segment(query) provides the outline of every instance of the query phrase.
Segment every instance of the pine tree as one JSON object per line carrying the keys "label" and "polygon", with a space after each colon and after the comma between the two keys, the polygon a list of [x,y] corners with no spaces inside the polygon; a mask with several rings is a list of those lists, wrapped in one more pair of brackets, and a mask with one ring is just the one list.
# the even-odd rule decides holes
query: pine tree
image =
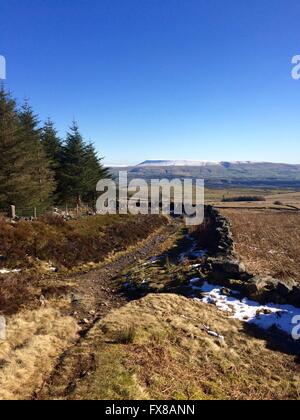
{"label": "pine tree", "polygon": [[53,122],[49,118],[44,125],[41,134],[41,140],[46,156],[50,162],[50,166],[55,175],[56,190],[54,196],[54,200],[57,201],[60,192],[62,181],[62,167],[63,145],[62,140],[58,136],[57,130],[56,130]]}
{"label": "pine tree", "polygon": [[18,112],[15,100],[0,87],[0,207],[4,208],[15,204],[18,208],[31,207],[47,208],[53,198],[53,193],[57,185],[55,200],[72,204],[81,204],[82,200],[89,202],[96,200],[96,185],[100,179],[110,177],[108,170],[104,168],[93,144],[86,144],[79,131],[77,124],[73,122],[64,145],[59,138],[52,121],[48,119],[42,131],[39,127],[39,122],[31,107],[26,103]]}
{"label": "pine tree", "polygon": [[20,124],[15,101],[2,87],[0,91],[0,204],[3,209],[11,205],[15,205],[19,207],[26,207],[31,205],[34,191],[32,180],[31,165],[31,158],[22,139]]}
{"label": "pine tree", "polygon": [[72,204],[77,204],[81,205],[83,196],[85,192],[85,185],[83,173],[85,162],[85,144],[75,121],[70,128],[70,130],[67,134],[66,143],[63,150],[62,161],[62,181],[60,194],[61,200],[67,201],[70,200]]}
{"label": "pine tree", "polygon": [[62,165],[62,178],[61,201],[70,201],[71,204],[76,204],[81,205],[83,201],[90,202],[96,199],[96,190],[97,182],[101,179],[109,177],[109,173],[103,166],[92,143],[86,144],[79,131],[78,125],[74,122],[67,134],[66,143],[64,147]]}
{"label": "pine tree", "polygon": [[95,202],[96,198],[97,198],[96,189],[97,184],[100,179],[109,178],[110,176],[108,169],[104,168],[102,164],[102,158],[99,158],[98,153],[97,153],[93,144],[89,143],[85,149],[85,165],[83,174],[84,176],[85,191],[84,198],[87,202]]}
{"label": "pine tree", "polygon": [[36,206],[43,208],[47,207],[52,202],[52,195],[55,188],[54,174],[51,168],[51,163],[47,157],[41,141],[41,131],[38,127],[39,123],[37,118],[34,114],[32,109],[26,101],[19,113],[20,129],[20,136],[24,147],[26,147],[26,153],[32,161],[30,161],[31,183],[32,193],[31,202]]}
{"label": "pine tree", "polygon": [[42,127],[41,138],[42,144],[47,157],[51,164],[51,169],[56,170],[61,164],[62,152],[63,148],[62,141],[58,136],[57,130],[55,128],[53,121],[49,118],[44,125],[43,129]]}

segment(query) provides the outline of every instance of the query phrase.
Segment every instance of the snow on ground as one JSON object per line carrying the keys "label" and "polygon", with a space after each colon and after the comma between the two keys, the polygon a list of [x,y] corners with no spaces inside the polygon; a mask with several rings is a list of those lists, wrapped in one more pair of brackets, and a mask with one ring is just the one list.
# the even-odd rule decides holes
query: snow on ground
{"label": "snow on ground", "polygon": [[[19,273],[23,270],[19,269],[0,269],[0,274],[6,274],[15,273]],[[53,272],[57,272],[57,268],[53,266],[49,265],[48,265],[44,267],[46,271]]]}
{"label": "snow on ground", "polygon": [[212,285],[206,282],[201,286],[201,279],[192,279],[191,282],[192,289],[196,292],[203,292],[203,298],[195,298],[195,300],[214,305],[221,310],[232,314],[232,318],[238,319],[241,321],[254,324],[260,328],[266,330],[274,326],[289,335],[291,335],[294,325],[292,321],[295,316],[300,316],[300,309],[290,305],[283,305],[270,303],[266,305],[261,305],[258,303],[245,298],[239,298],[234,296],[239,296],[239,292],[232,292],[233,296],[228,296],[222,293],[222,287],[216,285]]}
{"label": "snow on ground", "polygon": [[18,273],[22,270],[18,269],[10,270],[6,269],[0,269],[0,274],[5,274],[14,273]]}
{"label": "snow on ground", "polygon": [[142,265],[147,266],[154,264],[152,265],[154,265],[160,262],[161,260],[161,258],[159,257],[154,257],[152,258],[151,258]]}
{"label": "snow on ground", "polygon": [[206,255],[207,251],[208,250],[198,249],[199,246],[196,239],[193,238],[189,235],[187,235],[186,238],[187,239],[191,242],[191,245],[188,251],[186,251],[180,254],[179,259],[180,263],[184,262],[185,259],[197,259],[202,257]]}

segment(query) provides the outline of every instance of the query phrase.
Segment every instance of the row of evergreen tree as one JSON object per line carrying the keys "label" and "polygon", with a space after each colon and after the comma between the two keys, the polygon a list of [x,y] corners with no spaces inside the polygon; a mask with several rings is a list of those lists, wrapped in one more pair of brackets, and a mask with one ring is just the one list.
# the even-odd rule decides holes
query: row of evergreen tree
{"label": "row of evergreen tree", "polygon": [[77,125],[74,121],[64,141],[59,137],[54,124],[50,119],[41,128],[38,118],[34,113],[27,100],[19,110],[16,101],[2,86],[0,90],[0,207],[5,208],[11,205],[15,205],[20,208],[36,207],[45,209],[51,205],[68,203],[71,205],[86,202],[90,203],[95,199],[96,187],[98,180],[109,176],[108,170],[104,168],[93,144],[85,141],[81,135]]}

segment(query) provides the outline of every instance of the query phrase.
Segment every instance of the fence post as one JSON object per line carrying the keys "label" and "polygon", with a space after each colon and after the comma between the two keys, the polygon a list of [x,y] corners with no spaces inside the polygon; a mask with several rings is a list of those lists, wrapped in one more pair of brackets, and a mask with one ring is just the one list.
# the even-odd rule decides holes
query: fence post
{"label": "fence post", "polygon": [[38,208],[34,207],[34,219],[37,219],[37,209]]}
{"label": "fence post", "polygon": [[11,205],[10,210],[10,215],[11,219],[15,219],[16,217],[16,207],[13,205]]}

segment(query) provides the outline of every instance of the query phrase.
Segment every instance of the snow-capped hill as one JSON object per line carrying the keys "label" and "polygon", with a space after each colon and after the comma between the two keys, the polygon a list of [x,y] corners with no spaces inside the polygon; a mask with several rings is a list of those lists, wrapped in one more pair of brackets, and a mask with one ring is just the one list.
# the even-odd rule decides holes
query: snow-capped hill
{"label": "snow-capped hill", "polygon": [[216,165],[220,165],[220,162],[212,162],[198,161],[178,160],[148,160],[137,166],[188,166],[205,166]]}
{"label": "snow-capped hill", "polygon": [[226,166],[230,165],[249,164],[253,163],[254,162],[246,161],[223,162],[221,161],[200,161],[180,160],[148,160],[138,165],[140,167],[157,167],[174,166],[191,167],[195,167],[218,166]]}
{"label": "snow-capped hill", "polygon": [[[275,188],[279,187],[300,188],[300,164],[293,164],[264,162],[242,161],[200,161],[178,160],[147,160],[140,164],[127,168],[129,179],[141,178],[144,179],[156,179],[165,178],[169,179],[178,178],[183,178],[205,179],[206,185],[212,188],[234,186],[244,187],[246,186]],[[115,167],[110,169],[114,176],[118,176],[120,169]]]}

